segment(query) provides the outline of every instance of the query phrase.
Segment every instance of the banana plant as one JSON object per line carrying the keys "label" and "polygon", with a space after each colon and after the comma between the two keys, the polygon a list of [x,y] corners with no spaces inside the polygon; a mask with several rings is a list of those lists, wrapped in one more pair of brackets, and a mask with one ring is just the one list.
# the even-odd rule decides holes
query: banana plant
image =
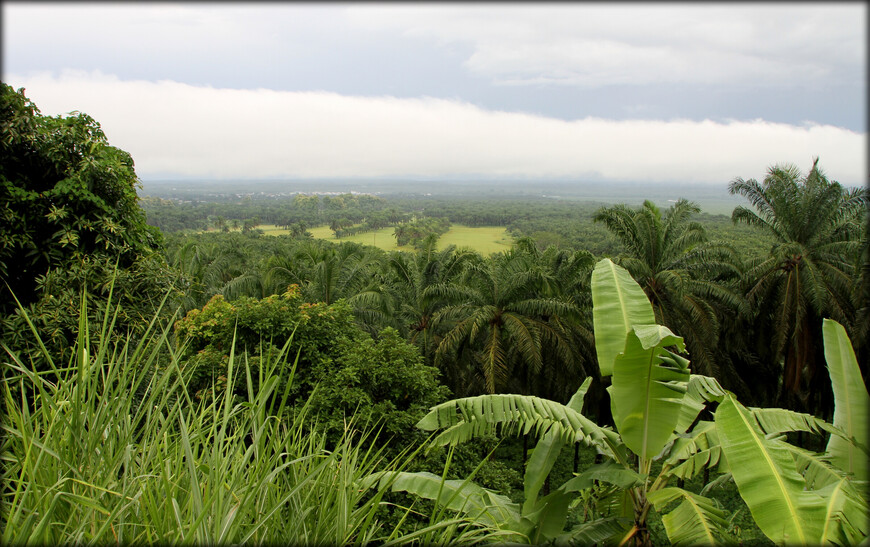
{"label": "banana plant", "polygon": [[[825,355],[835,397],[834,425],[809,416],[778,409],[747,409],[728,393],[716,411],[715,420],[722,449],[740,493],[761,530],[776,543],[811,545],[831,544],[848,545],[866,541],[870,532],[867,516],[870,512],[866,497],[868,451],[868,413],[870,402],[851,344],[843,327],[837,322],[826,319],[823,324]],[[789,430],[832,433],[824,454],[816,454],[788,444],[780,433]]]}
{"label": "banana plant", "polygon": [[[596,265],[592,277],[593,319],[600,371],[613,376],[609,390],[615,429],[597,425],[580,413],[589,382],[588,378],[566,405],[532,396],[501,394],[458,399],[435,406],[417,425],[424,430],[437,431],[433,445],[455,445],[486,434],[531,433],[540,438],[526,465],[523,504],[510,505],[473,487],[451,490],[450,502],[424,494],[426,489],[416,488],[417,493],[453,508],[464,507],[465,516],[486,515],[483,524],[512,532],[534,544],[550,541],[594,542],[651,545],[647,522],[651,510],[663,511],[662,521],[671,544],[716,543],[729,540],[727,514],[716,501],[701,494],[668,485],[671,478],[688,479],[707,468],[730,474],[762,531],[775,541],[811,543],[815,540],[843,543],[866,537],[866,503],[848,475],[834,465],[852,461],[853,477],[863,472],[858,462],[868,445],[857,429],[865,423],[841,403],[840,389],[834,388],[839,404],[833,425],[811,416],[780,409],[745,409],[714,378],[691,374],[682,338],[654,322],[653,309],[642,290],[626,271],[605,258]],[[574,497],[592,487],[593,480],[612,484],[623,490],[624,511],[614,518],[594,519],[566,531],[567,514]],[[583,442],[611,461],[594,465],[543,497],[540,490],[562,448]],[[829,432],[832,436],[831,455],[817,455],[786,443],[782,438],[787,431]],[[831,378],[848,378],[845,385],[854,384],[856,367],[850,367],[844,340],[829,326]],[[718,406],[714,421],[702,420],[702,411]],[[860,390],[848,387],[848,401],[860,401]],[[657,476],[651,476],[653,461],[662,461]],[[491,508],[480,508],[487,498],[493,503]],[[393,486],[402,490],[402,481]]]}
{"label": "banana plant", "polygon": [[[592,278],[595,338],[602,373],[614,375],[610,391],[616,430],[597,425],[580,413],[591,379],[586,379],[567,405],[531,396],[498,394],[458,399],[436,406],[417,424],[421,429],[438,432],[432,445],[455,445],[486,434],[533,434],[540,438],[526,465],[523,503],[512,506],[490,492],[484,497],[477,485],[460,488],[443,480],[437,489],[432,487],[437,477],[410,473],[393,483],[393,488],[421,495],[502,530],[514,532],[534,545],[551,540],[586,543],[622,539],[622,543],[650,544],[646,521],[650,509],[681,501],[665,524],[670,539],[675,542],[712,541],[724,537],[725,514],[712,499],[673,487],[663,491],[671,477],[691,478],[706,465],[715,465],[722,460],[711,424],[697,419],[707,403],[720,400],[726,394],[715,379],[690,374],[689,361],[678,353],[686,349],[681,338],[664,326],[656,325],[652,308],[641,288],[625,270],[606,259],[596,265]],[[565,530],[570,506],[579,493],[591,489],[595,481],[609,483],[623,490],[624,511],[618,515],[595,519]],[[544,496],[541,489],[562,449],[582,442],[611,461],[594,465]],[[663,459],[662,471],[655,479],[648,476],[655,458]],[[494,503],[487,509],[480,504],[487,499]]]}

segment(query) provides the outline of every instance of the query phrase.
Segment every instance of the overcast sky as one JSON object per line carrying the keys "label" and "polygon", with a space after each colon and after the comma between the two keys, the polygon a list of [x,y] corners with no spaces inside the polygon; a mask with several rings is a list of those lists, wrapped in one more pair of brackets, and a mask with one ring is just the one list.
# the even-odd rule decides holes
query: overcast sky
{"label": "overcast sky", "polygon": [[638,3],[476,4],[130,3],[28,3],[3,1],[3,81],[25,92],[46,115],[81,110],[99,121],[112,144],[131,152],[142,180],[165,178],[402,177],[433,179],[444,177],[691,182],[726,185],[734,177],[761,178],[770,164],[791,162],[806,170],[816,155],[829,177],[850,185],[867,183],[867,7],[865,3],[675,4]]}

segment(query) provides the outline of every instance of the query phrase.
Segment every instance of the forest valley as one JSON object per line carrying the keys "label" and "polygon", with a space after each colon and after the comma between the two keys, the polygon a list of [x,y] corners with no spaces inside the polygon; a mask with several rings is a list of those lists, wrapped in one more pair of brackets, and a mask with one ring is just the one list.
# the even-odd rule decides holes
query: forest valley
{"label": "forest valley", "polygon": [[[695,202],[679,198],[667,207],[537,199],[474,199],[303,193],[267,199],[230,195],[141,196],[131,156],[109,144],[98,123],[84,113],[46,117],[22,94],[3,83],[0,101],[0,274],[5,282],[0,307],[3,376],[2,539],[5,543],[134,542],[344,544],[510,543],[588,545],[710,544],[859,544],[868,539],[868,302],[870,297],[867,188],[849,189],[828,178],[816,158],[807,173],[792,165],[771,166],[763,180],[734,178],[727,190],[745,201],[729,217],[705,214]],[[490,255],[438,242],[452,224],[504,227],[515,240],[510,248]],[[403,250],[388,251],[339,239],[386,228]],[[281,236],[264,235],[267,223],[287,231]],[[317,227],[330,227],[332,238],[313,238]]]}

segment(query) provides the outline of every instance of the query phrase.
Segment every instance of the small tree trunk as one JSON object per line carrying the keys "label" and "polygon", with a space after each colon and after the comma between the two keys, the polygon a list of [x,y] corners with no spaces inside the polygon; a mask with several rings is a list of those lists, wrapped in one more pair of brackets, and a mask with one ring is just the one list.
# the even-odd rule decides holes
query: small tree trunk
{"label": "small tree trunk", "polygon": [[575,443],[574,446],[573,470],[574,474],[578,472],[579,464],[579,443]]}

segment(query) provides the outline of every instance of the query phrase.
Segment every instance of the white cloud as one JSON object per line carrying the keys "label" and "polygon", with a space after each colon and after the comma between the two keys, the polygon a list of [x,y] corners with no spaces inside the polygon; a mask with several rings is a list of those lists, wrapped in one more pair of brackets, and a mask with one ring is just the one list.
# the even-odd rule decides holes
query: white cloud
{"label": "white cloud", "polygon": [[84,111],[100,122],[111,143],[132,153],[140,178],[160,173],[221,178],[400,176],[524,176],[532,178],[560,177],[725,184],[736,176],[760,178],[769,165],[791,161],[806,169],[817,154],[829,176],[846,184],[863,184],[866,180],[867,136],[836,127],[817,125],[795,126],[758,121],[617,121],[595,118],[567,121],[517,113],[485,110],[463,102],[426,98],[361,97],[322,92],[293,92],[200,87],[169,81],[125,81],[101,73],[70,72],[8,77],[6,83],[27,88],[26,94],[47,115],[76,110]]}

